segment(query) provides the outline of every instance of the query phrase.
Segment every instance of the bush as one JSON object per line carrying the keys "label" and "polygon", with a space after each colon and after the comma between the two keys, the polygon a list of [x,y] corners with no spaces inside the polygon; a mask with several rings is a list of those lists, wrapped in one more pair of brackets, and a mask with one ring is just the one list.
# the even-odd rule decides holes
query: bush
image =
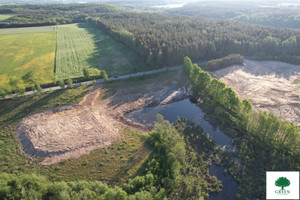
{"label": "bush", "polygon": [[59,85],[63,90],[65,87],[65,83],[63,79],[60,79],[59,81]]}
{"label": "bush", "polygon": [[88,67],[84,67],[83,70],[83,74],[86,79],[89,79],[90,77],[90,75]]}
{"label": "bush", "polygon": [[232,54],[225,57],[218,59],[210,60],[206,65],[206,69],[210,71],[215,71],[232,65],[237,64],[243,64],[244,60],[244,57],[238,54]]}
{"label": "bush", "polygon": [[67,82],[68,88],[73,88],[73,80],[70,78],[68,78]]}
{"label": "bush", "polygon": [[6,88],[2,87],[0,87],[0,97],[5,98],[5,96],[8,92]]}
{"label": "bush", "polygon": [[93,70],[94,76],[100,76],[101,72],[99,69],[94,68]]}
{"label": "bush", "polygon": [[37,82],[35,83],[35,87],[39,93],[40,91],[41,93],[42,89],[39,83]]}
{"label": "bush", "polygon": [[107,83],[109,81],[108,76],[105,70],[102,70],[101,73],[101,77],[103,78],[105,83]]}

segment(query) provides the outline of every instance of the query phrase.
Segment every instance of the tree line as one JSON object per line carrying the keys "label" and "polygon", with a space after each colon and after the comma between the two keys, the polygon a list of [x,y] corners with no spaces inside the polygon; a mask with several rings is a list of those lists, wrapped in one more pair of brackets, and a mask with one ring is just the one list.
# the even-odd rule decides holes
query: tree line
{"label": "tree line", "polygon": [[231,54],[222,58],[210,60],[205,66],[206,70],[213,71],[214,71],[233,65],[239,65],[243,64],[244,60],[244,57],[238,54]]}
{"label": "tree line", "polygon": [[299,170],[300,163],[299,138],[299,128],[291,122],[285,121],[271,113],[263,112],[253,112],[251,103],[246,99],[241,101],[233,90],[224,83],[216,79],[212,79],[209,73],[201,69],[197,64],[193,64],[189,58],[185,56],[183,69],[185,73],[189,75],[193,93],[196,97],[200,97],[208,108],[206,111],[208,115],[211,115],[214,120],[233,137],[239,150],[238,155],[242,160],[242,166],[235,175],[241,185],[240,190],[243,199],[248,194],[253,195],[259,198],[265,198],[265,171],[272,170]]}
{"label": "tree line", "polygon": [[243,3],[232,6],[225,3],[219,4],[214,4],[214,2],[206,4],[199,4],[198,2],[188,4],[180,8],[166,10],[165,12],[175,15],[185,15],[192,16],[213,18],[220,19],[227,19],[256,24],[267,26],[281,27],[286,28],[300,28],[300,24],[299,9],[292,7],[268,7],[261,7],[257,5],[252,6],[248,5],[246,8]]}
{"label": "tree line", "polygon": [[16,15],[7,22],[0,23],[0,28],[19,27],[41,26],[54,25],[84,22],[90,13],[97,13],[116,12],[122,8],[116,6],[108,4],[50,4],[46,5],[42,4],[40,5],[5,5],[0,7],[0,14],[12,14]]}
{"label": "tree line", "polygon": [[10,77],[9,78],[9,83],[7,84],[0,85],[0,97],[4,98],[6,95],[13,94],[18,94],[22,95],[27,91],[36,91],[41,92],[43,87],[45,88],[55,86],[59,86],[63,89],[65,89],[65,85],[67,84],[68,88],[73,88],[73,82],[78,82],[91,80],[100,79],[104,79],[105,83],[109,82],[108,75],[105,70],[99,70],[95,68],[91,69],[85,67],[82,72],[84,77],[76,78],[61,79],[49,84],[45,84],[41,85],[36,76],[35,76],[33,71],[28,72],[20,78],[14,77],[16,76]]}

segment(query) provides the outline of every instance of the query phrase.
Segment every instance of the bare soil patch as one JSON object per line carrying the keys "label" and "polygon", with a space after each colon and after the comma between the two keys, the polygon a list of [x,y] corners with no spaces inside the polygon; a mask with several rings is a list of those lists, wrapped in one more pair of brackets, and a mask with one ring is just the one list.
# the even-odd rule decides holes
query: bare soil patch
{"label": "bare soil patch", "polygon": [[292,122],[295,124],[300,125],[300,86],[299,82],[300,78],[300,66],[297,66],[285,63],[274,61],[259,61],[245,60],[244,65],[236,65],[213,72],[211,72],[212,76],[218,78],[236,91],[240,99],[248,98],[253,105],[254,110],[259,110],[272,112],[281,118]]}
{"label": "bare soil patch", "polygon": [[167,75],[160,75],[163,77],[156,80],[134,81],[128,85],[126,82],[117,82],[110,84],[95,86],[93,90],[88,93],[80,103],[73,105],[58,107],[24,118],[18,126],[16,132],[25,153],[33,157],[46,157],[41,163],[43,165],[49,165],[71,157],[78,157],[81,155],[90,153],[90,151],[95,149],[108,146],[119,137],[124,128],[128,127],[136,129],[142,132],[149,129],[124,117],[128,112],[148,106],[168,103],[185,98],[190,92],[183,83],[182,79],[186,78],[181,71],[176,72],[171,72],[173,79],[166,79]]}

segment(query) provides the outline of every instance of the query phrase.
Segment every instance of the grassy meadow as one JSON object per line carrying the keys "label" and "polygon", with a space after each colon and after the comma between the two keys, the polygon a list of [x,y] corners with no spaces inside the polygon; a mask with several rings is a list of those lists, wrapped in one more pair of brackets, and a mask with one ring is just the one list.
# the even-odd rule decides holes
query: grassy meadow
{"label": "grassy meadow", "polygon": [[52,81],[55,79],[54,70],[54,66],[56,43],[56,32],[51,32],[49,33],[41,33],[23,34],[1,35],[0,38],[0,58],[1,62],[0,69],[0,85],[4,85],[8,84],[10,79],[13,77],[20,79],[25,73],[32,71],[34,74],[34,78],[41,83],[47,83]]}
{"label": "grassy meadow", "polygon": [[78,77],[83,76],[82,71],[84,67],[95,68],[106,71],[110,75],[117,75],[128,74],[134,72],[134,69],[143,70],[145,67],[141,60],[131,51],[123,45],[117,42],[100,30],[88,24],[70,24],[68,25],[62,25],[58,26],[57,35],[57,44],[56,67],[56,74],[58,78],[65,79],[69,77]]}
{"label": "grassy meadow", "polygon": [[13,15],[9,15],[5,14],[4,16],[4,14],[0,14],[0,21],[3,21],[8,20],[13,17],[15,16]]}
{"label": "grassy meadow", "polygon": [[[9,86],[10,80],[21,80],[26,73],[33,72],[33,79],[41,84],[51,83],[60,79],[83,77],[83,69],[86,67],[90,69],[90,75],[95,75],[94,69],[105,70],[109,76],[129,74],[139,71],[145,71],[146,67],[140,59],[135,54],[122,44],[114,40],[99,29],[87,23],[82,23],[78,24],[73,24],[54,26],[11,28],[1,29],[0,34],[0,58],[1,62],[0,69],[0,89],[5,88],[8,92],[15,91],[15,86]],[[32,81],[26,83],[18,81],[18,86],[27,87],[32,86]]]}
{"label": "grassy meadow", "polygon": [[36,33],[56,32],[57,28],[57,26],[43,26],[39,27],[33,27],[15,28],[7,28],[1,29],[0,34],[1,35],[21,34]]}

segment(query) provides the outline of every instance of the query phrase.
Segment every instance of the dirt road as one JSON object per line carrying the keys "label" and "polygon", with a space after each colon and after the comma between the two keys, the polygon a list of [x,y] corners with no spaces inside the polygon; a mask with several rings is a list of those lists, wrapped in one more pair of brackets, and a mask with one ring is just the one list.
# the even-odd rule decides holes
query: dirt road
{"label": "dirt road", "polygon": [[283,119],[293,122],[295,124],[300,125],[300,66],[297,66],[285,63],[274,61],[261,61],[245,60],[244,65],[236,65],[211,73],[213,77],[215,77],[219,79],[235,90],[241,99],[248,98],[253,105],[254,110],[270,111]]}

